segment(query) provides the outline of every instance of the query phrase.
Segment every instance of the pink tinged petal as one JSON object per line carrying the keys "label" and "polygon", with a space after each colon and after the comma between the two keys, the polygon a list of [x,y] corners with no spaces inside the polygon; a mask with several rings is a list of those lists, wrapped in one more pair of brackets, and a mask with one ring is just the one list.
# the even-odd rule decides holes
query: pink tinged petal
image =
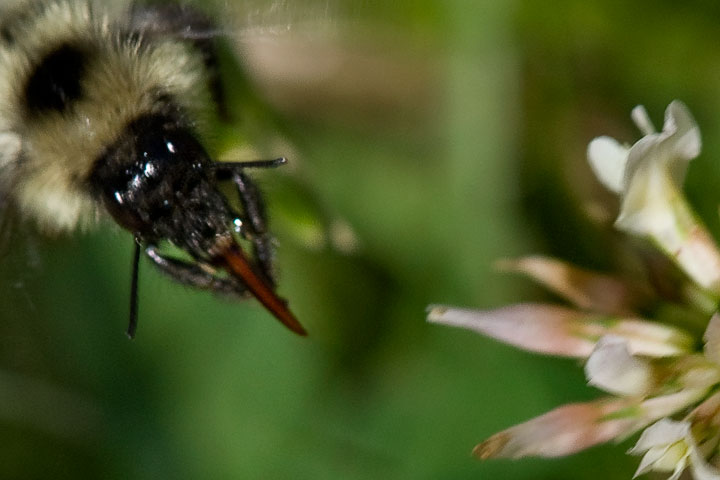
{"label": "pink tinged petal", "polygon": [[715,313],[710,320],[703,336],[703,340],[705,343],[704,353],[706,358],[710,361],[720,366],[720,314]]}
{"label": "pink tinged petal", "polygon": [[629,149],[622,145],[612,138],[605,136],[594,139],[588,146],[587,155],[591,167],[595,175],[598,179],[605,187],[614,192],[620,194],[623,188],[623,182],[628,156]]}
{"label": "pink tinged petal", "polygon": [[585,366],[585,372],[589,384],[610,393],[622,396],[634,396],[638,397],[647,395],[654,386],[653,369],[649,362],[643,359],[631,356],[628,350],[627,342],[619,337],[607,336],[600,339],[595,349],[589,358]]}
{"label": "pink tinged petal", "polygon": [[682,243],[674,253],[676,262],[698,285],[716,294],[720,294],[720,253],[715,242],[703,225],[697,223],[689,232]]}
{"label": "pink tinged petal", "polygon": [[540,304],[520,304],[487,311],[475,310],[438,306],[432,306],[427,319],[431,322],[469,329],[521,348],[531,351],[548,354],[582,358],[588,356],[594,347],[594,341],[574,332],[580,330],[583,324],[583,314],[567,308]]}
{"label": "pink tinged petal", "polygon": [[626,432],[619,435],[615,440],[622,441],[636,432],[659,419],[671,416],[686,409],[693,404],[701,400],[707,395],[709,388],[704,388],[687,388],[675,393],[649,398],[638,404],[631,399],[625,399],[629,402],[626,411],[621,412],[626,418],[632,418],[632,426],[628,428]]}
{"label": "pink tinged petal", "polygon": [[496,263],[500,269],[522,273],[527,275],[580,308],[602,313],[615,314],[627,314],[631,312],[638,306],[646,302],[651,294],[643,292],[614,277],[582,269],[565,262],[542,256],[529,256],[514,260],[503,260]]}
{"label": "pink tinged petal", "polygon": [[720,420],[718,416],[720,412],[720,392],[717,392],[706,399],[691,412],[687,417],[690,418],[696,423],[706,423],[717,425]]}
{"label": "pink tinged petal", "polygon": [[492,310],[484,311],[431,305],[428,317],[428,321],[472,330],[526,350],[547,354],[581,358],[587,358],[592,352],[598,339],[605,335],[611,334],[624,338],[628,343],[631,353],[659,357],[678,355],[686,352],[692,346],[692,338],[679,329],[643,320],[623,319],[593,315],[563,307],[544,304],[519,304]]}
{"label": "pink tinged petal", "polygon": [[[633,421],[632,428],[628,428],[627,432],[619,436],[617,440],[622,441],[636,432],[659,419],[672,416],[704,398],[708,392],[708,388],[686,388],[676,393],[649,398],[639,403],[631,403],[627,413],[632,415]],[[628,401],[633,402],[629,398]]]}
{"label": "pink tinged petal", "polygon": [[619,400],[604,399],[592,402],[569,404],[555,409],[545,414],[505,430],[494,435],[474,448],[473,454],[481,459],[494,458],[517,458],[530,456],[549,457],[557,457],[572,454],[598,444],[606,442],[626,433],[634,427],[634,420],[630,417],[610,418],[611,415],[627,407],[629,403]]}

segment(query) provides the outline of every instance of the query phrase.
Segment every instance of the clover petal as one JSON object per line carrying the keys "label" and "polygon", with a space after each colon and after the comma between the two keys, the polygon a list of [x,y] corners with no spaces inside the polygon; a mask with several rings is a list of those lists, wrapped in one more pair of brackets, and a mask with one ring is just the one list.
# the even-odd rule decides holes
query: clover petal
{"label": "clover petal", "polygon": [[699,129],[686,106],[681,101],[673,101],[666,110],[663,131],[655,133],[644,109],[635,108],[632,116],[646,135],[627,150],[627,155],[623,158],[624,148],[608,137],[600,137],[592,141],[588,148],[588,159],[599,180],[611,190],[621,196],[621,209],[615,224],[617,228],[634,235],[650,238],[699,286],[720,298],[720,253],[703,224],[694,214],[681,189],[690,161],[699,155],[702,145]]}
{"label": "clover petal", "polygon": [[720,472],[706,461],[698,446],[693,434],[693,424],[689,421],[675,421],[667,418],[663,418],[643,431],[637,443],[628,453],[633,454],[644,454],[635,477],[653,470],[663,472],[673,472],[667,480],[676,480],[689,465],[692,475],[695,480],[720,480]]}
{"label": "clover petal", "polygon": [[636,426],[633,418],[620,416],[613,419],[612,414],[626,408],[628,404],[624,400],[601,399],[592,402],[568,404],[557,408],[542,415],[498,433],[476,446],[473,451],[474,455],[480,458],[517,458],[529,456],[556,457],[567,455],[610,440],[631,431]]}
{"label": "clover petal", "polygon": [[616,277],[580,268],[567,262],[548,257],[534,255],[515,259],[507,259],[496,262],[496,267],[502,270],[523,273],[583,310],[594,311],[600,313],[625,315],[635,311],[652,297],[651,293]]}
{"label": "clover petal", "polygon": [[476,310],[436,305],[429,307],[428,321],[472,330],[526,350],[547,354],[581,358],[589,357],[599,339],[606,335],[614,335],[626,340],[631,353],[657,357],[677,356],[686,353],[692,348],[692,337],[682,330],[671,326],[641,319],[593,314],[555,305],[524,303],[505,307],[494,310]]}
{"label": "clover petal", "polygon": [[630,355],[626,341],[619,337],[609,335],[600,339],[595,349],[589,358],[585,366],[585,372],[589,384],[610,393],[622,396],[643,396],[649,393],[654,384],[653,371],[650,361]]}
{"label": "clover petal", "polygon": [[603,136],[595,139],[589,144],[587,153],[590,165],[597,178],[610,190],[619,194],[623,191],[624,176],[628,159],[629,148],[625,147],[612,138],[607,136]]}

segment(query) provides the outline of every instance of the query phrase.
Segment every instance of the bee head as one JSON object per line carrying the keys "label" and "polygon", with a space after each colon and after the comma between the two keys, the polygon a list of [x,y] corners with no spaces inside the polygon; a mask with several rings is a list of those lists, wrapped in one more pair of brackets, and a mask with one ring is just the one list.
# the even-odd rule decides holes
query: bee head
{"label": "bee head", "polygon": [[97,161],[90,178],[91,187],[101,199],[107,210],[117,223],[140,238],[151,241],[167,239],[196,256],[201,256],[208,252],[219,235],[227,235],[229,226],[235,217],[223,196],[217,191],[212,161],[191,130],[168,116],[151,115],[132,122],[117,142],[108,149]]}

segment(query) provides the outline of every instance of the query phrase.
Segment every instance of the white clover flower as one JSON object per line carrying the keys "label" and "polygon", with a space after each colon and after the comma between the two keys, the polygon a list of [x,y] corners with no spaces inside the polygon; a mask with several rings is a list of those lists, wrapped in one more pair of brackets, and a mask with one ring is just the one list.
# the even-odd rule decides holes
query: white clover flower
{"label": "white clover flower", "polygon": [[686,468],[690,467],[694,480],[720,480],[720,471],[707,463],[692,433],[692,425],[690,421],[675,421],[668,419],[662,419],[644,431],[636,444],[628,453],[637,455],[644,454],[644,455],[634,477],[638,476],[651,471],[672,472],[668,480],[677,480]]}
{"label": "white clover flower", "polygon": [[[480,458],[517,458],[527,456],[555,457],[567,455],[610,440],[621,440],[655,422],[660,421],[648,429],[631,453],[647,453],[637,474],[651,470],[672,471],[678,476],[691,462],[699,472],[710,472],[714,469],[705,462],[703,453],[692,450],[685,430],[673,429],[674,435],[668,435],[668,418],[700,402],[694,417],[707,417],[720,424],[720,393],[702,402],[720,381],[720,315],[716,314],[710,320],[704,336],[705,346],[704,355],[692,352],[689,335],[680,330],[654,322],[639,320],[615,320],[599,325],[584,317],[582,312],[555,306],[525,304],[487,312],[436,306],[429,309],[428,321],[470,329],[526,349],[543,353],[586,358],[585,373],[589,384],[610,394],[595,401],[563,405],[545,414],[497,433],[475,447],[473,453]],[[697,480],[720,479],[716,477],[695,475]]]}
{"label": "white clover flower", "polygon": [[689,422],[678,422],[667,419],[663,419],[645,430],[636,444],[628,453],[635,454],[644,454],[640,464],[634,476],[635,477],[653,470],[673,473],[667,480],[677,480],[689,463],[690,451],[689,439],[691,426]]}
{"label": "white clover flower", "polygon": [[[600,181],[621,197],[621,209],[615,226],[628,233],[648,238],[695,283],[697,297],[690,296],[684,279],[674,292],[651,282],[645,284],[585,270],[558,260],[537,256],[499,262],[500,268],[524,274],[545,286],[572,306],[524,302],[491,310],[477,310],[438,305],[428,307],[428,321],[467,329],[532,352],[583,359],[587,383],[605,393],[595,401],[562,405],[546,413],[497,433],[475,447],[472,453],[481,458],[555,457],[567,455],[610,440],[619,441],[645,429],[631,453],[644,455],[635,476],[651,471],[668,472],[671,480],[676,480],[688,469],[695,480],[720,480],[720,337],[720,312],[710,316],[720,302],[720,251],[682,194],[682,185],[689,162],[699,154],[701,146],[699,131],[687,108],[677,100],[668,106],[662,132],[656,132],[643,107],[634,108],[632,117],[645,136],[629,148],[608,137],[595,138],[588,148],[588,159]],[[697,333],[704,327],[701,350]],[[649,319],[648,311],[659,317]]]}
{"label": "white clover flower", "polygon": [[[555,457],[567,455],[610,440],[621,440],[656,421],[673,415],[701,401],[720,381],[720,365],[699,354],[686,352],[669,361],[654,363],[651,357],[643,355],[631,355],[629,339],[616,335],[607,335],[598,340],[586,363],[585,370],[588,383],[610,394],[595,401],[563,405],[545,414],[497,433],[475,447],[473,453],[480,458],[517,458],[527,456]],[[436,307],[430,311],[430,320],[475,329],[469,322],[474,321],[471,311]],[[565,335],[558,336],[556,326],[550,326],[550,333],[542,332],[546,325],[532,330],[530,337],[541,338],[540,344],[551,345],[553,337],[558,343],[558,350],[552,353],[565,352],[568,340]],[[684,462],[680,471],[685,468],[690,451],[686,449],[676,462]],[[720,316],[716,316],[708,330],[720,331]],[[523,331],[521,327],[510,321],[506,331]],[[493,337],[516,342],[518,338]],[[671,457],[666,457],[662,465],[666,465]],[[672,378],[672,386],[665,383]]]}
{"label": "white clover flower", "polygon": [[633,119],[645,135],[629,149],[608,136],[596,138],[588,145],[588,158],[591,166],[599,180],[609,189],[621,197],[621,211],[615,223],[618,228],[629,233],[650,238],[700,286],[720,297],[720,253],[705,227],[695,215],[681,191],[689,162],[700,154],[701,142],[699,129],[686,106],[681,101],[673,101],[667,108],[662,132],[656,132],[643,106],[633,109]]}

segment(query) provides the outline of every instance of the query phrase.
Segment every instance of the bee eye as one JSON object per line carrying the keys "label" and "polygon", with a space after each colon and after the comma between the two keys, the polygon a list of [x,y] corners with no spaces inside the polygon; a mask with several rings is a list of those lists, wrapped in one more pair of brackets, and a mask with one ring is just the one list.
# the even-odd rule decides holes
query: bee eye
{"label": "bee eye", "polygon": [[172,164],[188,162],[193,163],[199,161],[203,163],[208,157],[204,149],[196,139],[193,133],[185,128],[179,127],[166,118],[159,116],[150,116],[136,121],[131,127],[135,140],[135,149],[142,162],[152,162],[158,164],[168,163]]}
{"label": "bee eye", "polygon": [[138,141],[138,150],[144,159],[149,160],[170,159],[176,152],[175,146],[173,142],[164,138],[151,135],[141,135]]}

